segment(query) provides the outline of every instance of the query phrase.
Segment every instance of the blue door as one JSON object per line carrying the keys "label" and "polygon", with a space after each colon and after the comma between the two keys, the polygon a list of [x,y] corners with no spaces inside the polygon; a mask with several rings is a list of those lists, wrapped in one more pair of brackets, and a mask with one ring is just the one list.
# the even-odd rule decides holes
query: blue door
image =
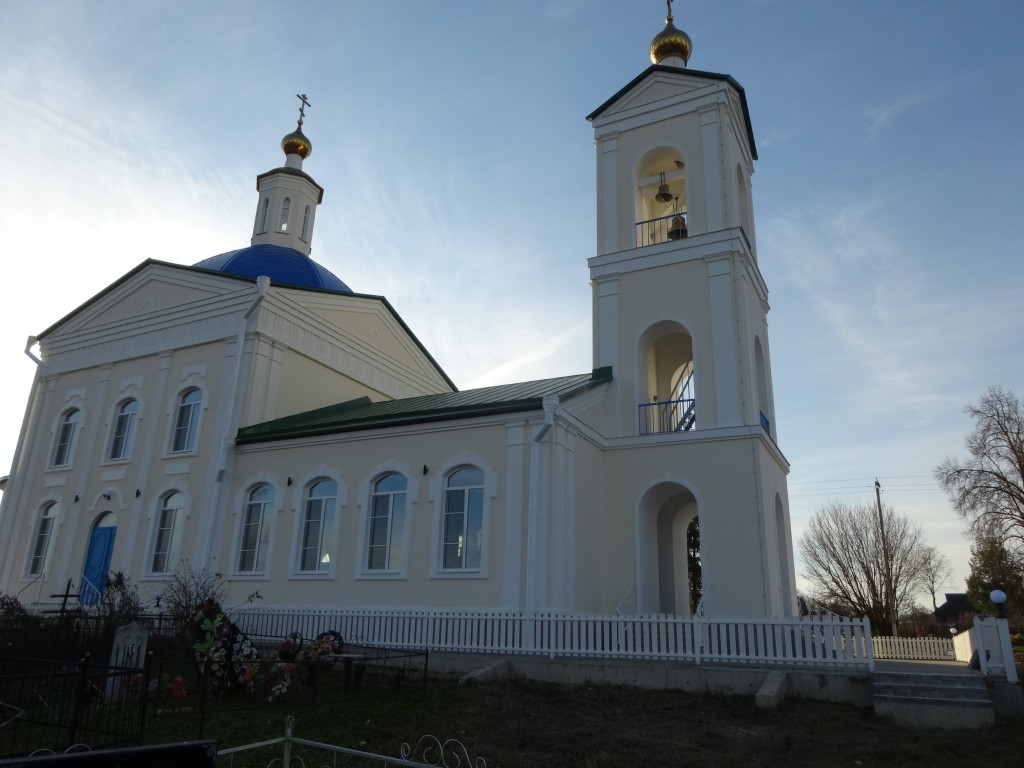
{"label": "blue door", "polygon": [[116,527],[98,527],[93,530],[85,560],[79,600],[82,605],[94,605],[98,600],[100,595],[105,591],[107,574],[110,566],[116,533]]}

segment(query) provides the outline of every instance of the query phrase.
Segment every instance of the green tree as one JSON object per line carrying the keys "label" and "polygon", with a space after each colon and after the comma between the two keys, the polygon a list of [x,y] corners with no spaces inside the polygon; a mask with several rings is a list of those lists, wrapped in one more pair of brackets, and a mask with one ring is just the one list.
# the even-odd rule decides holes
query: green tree
{"label": "green tree", "polygon": [[974,607],[980,612],[995,615],[998,611],[988,598],[992,590],[1000,589],[1008,596],[1005,608],[1008,617],[1024,617],[1024,562],[1006,547],[1002,539],[997,533],[990,531],[980,533],[971,548],[970,574],[967,580],[968,597]]}
{"label": "green tree", "polygon": [[963,410],[975,419],[975,427],[966,440],[968,459],[948,458],[935,469],[935,478],[949,496],[954,508],[968,524],[972,537],[983,538],[995,532],[1013,549],[1020,550],[1024,544],[1024,410],[1019,399],[1011,392],[991,386],[976,404],[968,404]]}

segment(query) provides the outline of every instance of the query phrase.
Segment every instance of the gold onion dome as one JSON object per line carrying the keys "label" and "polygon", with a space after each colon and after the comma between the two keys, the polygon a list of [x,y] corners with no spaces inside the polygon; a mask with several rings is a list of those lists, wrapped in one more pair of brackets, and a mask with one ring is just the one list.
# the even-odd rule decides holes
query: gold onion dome
{"label": "gold onion dome", "polygon": [[650,56],[652,63],[658,64],[668,57],[675,56],[681,57],[686,64],[692,52],[692,42],[689,36],[683,31],[675,27],[673,23],[673,17],[670,13],[666,18],[666,26],[659,34],[654,37],[650,45]]}
{"label": "gold onion dome", "polygon": [[301,132],[301,127],[297,127],[295,131],[284,136],[281,142],[281,148],[286,156],[293,154],[299,155],[302,159],[306,159],[311,153],[312,147],[310,140]]}

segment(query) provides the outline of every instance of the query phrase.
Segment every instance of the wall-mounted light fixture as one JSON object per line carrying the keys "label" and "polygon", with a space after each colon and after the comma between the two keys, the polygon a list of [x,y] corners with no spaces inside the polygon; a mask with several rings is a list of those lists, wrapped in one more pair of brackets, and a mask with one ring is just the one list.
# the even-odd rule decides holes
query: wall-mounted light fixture
{"label": "wall-mounted light fixture", "polygon": [[293,480],[291,476],[290,475],[287,479],[287,486],[292,486],[293,482]]}
{"label": "wall-mounted light fixture", "polygon": [[141,496],[141,490],[139,489],[137,489],[135,495],[136,499],[137,498]]}
{"label": "wall-mounted light fixture", "polygon": [[423,471],[422,471],[424,476],[428,474],[428,467],[425,463],[423,466]]}

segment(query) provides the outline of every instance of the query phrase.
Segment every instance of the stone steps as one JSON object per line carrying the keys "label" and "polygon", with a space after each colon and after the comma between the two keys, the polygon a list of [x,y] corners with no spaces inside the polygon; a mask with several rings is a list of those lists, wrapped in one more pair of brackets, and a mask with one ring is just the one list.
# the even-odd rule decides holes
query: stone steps
{"label": "stone steps", "polygon": [[925,673],[883,672],[876,671],[873,676],[872,691],[875,713],[904,724],[921,727],[964,728],[977,728],[995,723],[994,708],[985,680],[981,675]]}

